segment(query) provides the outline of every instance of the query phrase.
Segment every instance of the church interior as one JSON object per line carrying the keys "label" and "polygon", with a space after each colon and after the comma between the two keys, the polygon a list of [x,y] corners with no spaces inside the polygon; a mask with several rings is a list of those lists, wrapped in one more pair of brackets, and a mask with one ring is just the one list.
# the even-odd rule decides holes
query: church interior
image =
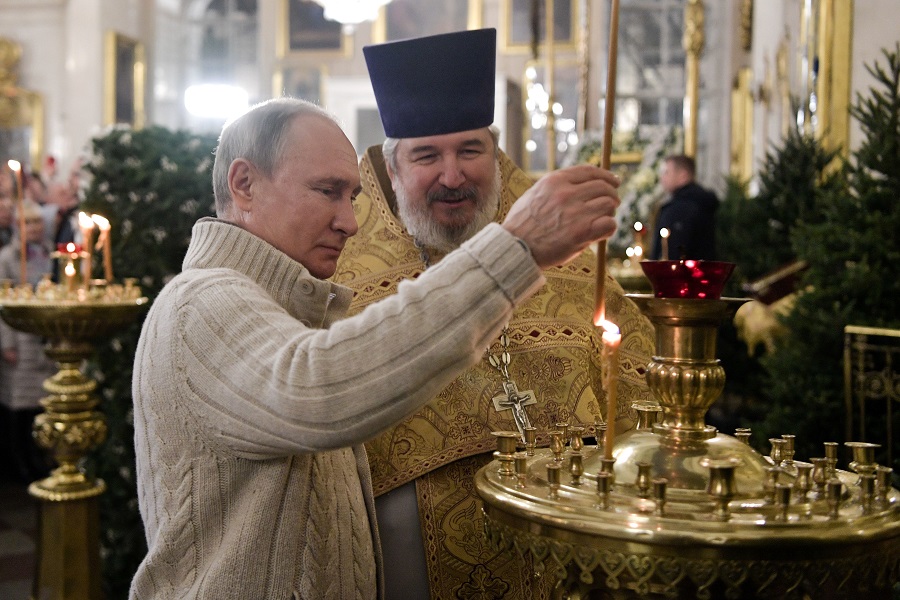
{"label": "church interior", "polygon": [[[547,598],[900,598],[900,491],[900,410],[900,311],[900,39],[895,0],[0,0],[0,243],[25,246],[25,202],[32,203],[51,246],[45,267],[60,287],[103,274],[103,283],[78,296],[89,305],[104,294],[116,308],[92,315],[30,311],[8,280],[0,293],[2,361],[0,401],[0,599],[122,599],[147,548],[136,493],[131,377],[141,317],[165,284],[179,272],[195,220],[215,214],[210,177],[217,138],[225,123],[265,99],[288,96],[309,100],[334,114],[360,158],[386,138],[363,52],[365,46],[465,30],[496,28],[494,120],[503,154],[530,178],[584,162],[608,168],[621,178],[616,234],[594,251],[599,263],[655,326],[656,350],[645,375],[656,402],[620,406],[628,425],[578,419],[543,432],[496,432],[496,460],[472,477],[485,509],[473,533],[556,583]],[[662,180],[673,155],[689,157],[694,180],[716,198],[713,265],[729,264],[711,301],[719,308],[695,309],[697,267],[663,222],[670,191]],[[6,339],[23,337],[28,335],[31,400],[17,403]],[[76,250],[56,244],[57,214],[92,211]],[[520,597],[485,581],[483,588],[457,598]],[[682,269],[673,289],[651,262]],[[0,253],[0,279],[19,275],[17,258],[8,270]],[[64,271],[87,253],[80,273]],[[20,281],[33,279],[22,258]],[[615,397],[615,382],[604,381],[607,397]],[[597,362],[614,360],[605,344]],[[597,409],[610,419],[616,407]]]}

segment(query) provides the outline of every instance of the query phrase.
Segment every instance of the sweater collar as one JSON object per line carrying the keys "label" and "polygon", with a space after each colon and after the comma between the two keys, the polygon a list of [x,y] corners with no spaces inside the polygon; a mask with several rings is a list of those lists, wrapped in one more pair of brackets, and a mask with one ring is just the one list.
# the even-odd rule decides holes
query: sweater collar
{"label": "sweater collar", "polygon": [[[345,313],[353,294],[349,288],[316,278],[310,274],[306,268],[260,238],[233,224],[216,218],[202,218],[193,226],[191,242],[182,265],[183,270],[224,268],[236,271],[248,277],[259,285],[274,299],[294,316],[306,320],[310,317],[310,299],[323,299],[319,305],[332,315]],[[327,315],[323,314],[321,322],[325,323]]]}

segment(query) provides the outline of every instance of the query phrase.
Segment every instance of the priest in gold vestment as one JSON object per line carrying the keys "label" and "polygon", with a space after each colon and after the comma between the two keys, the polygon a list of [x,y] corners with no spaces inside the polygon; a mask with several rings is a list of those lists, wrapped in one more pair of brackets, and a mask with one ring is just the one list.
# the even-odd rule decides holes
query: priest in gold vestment
{"label": "priest in gold vestment", "polygon": [[[553,581],[539,577],[515,555],[495,552],[483,536],[481,506],[473,485],[473,474],[491,459],[495,444],[491,432],[518,428],[506,399],[512,393],[529,399],[522,403],[532,426],[537,428],[539,446],[548,444],[547,432],[563,422],[589,428],[605,420],[606,399],[601,384],[601,335],[593,325],[596,256],[588,250],[569,265],[545,270],[546,284],[512,319],[478,365],[456,379],[424,408],[367,444],[384,555],[387,598],[479,598],[548,598]],[[360,164],[363,191],[354,205],[360,230],[345,246],[334,279],[355,289],[351,314],[393,293],[404,280],[413,279],[489,221],[501,221],[517,198],[534,183],[497,148],[498,132],[492,128],[494,106],[495,30],[478,30],[365,47],[364,51],[386,134],[387,162],[381,147],[368,148]],[[606,317],[622,329],[616,430],[631,428],[630,405],[650,399],[643,375],[653,347],[653,328],[611,278],[606,277]]]}

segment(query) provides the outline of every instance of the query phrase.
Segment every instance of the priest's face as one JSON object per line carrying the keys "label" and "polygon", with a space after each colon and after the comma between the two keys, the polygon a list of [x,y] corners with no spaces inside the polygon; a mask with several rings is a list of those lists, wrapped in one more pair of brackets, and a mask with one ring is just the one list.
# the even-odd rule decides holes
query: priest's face
{"label": "priest's face", "polygon": [[412,236],[425,245],[449,252],[471,237],[495,218],[499,205],[500,177],[496,148],[489,129],[484,129],[418,138],[400,139],[396,149],[396,171],[388,168],[397,200],[399,216]]}
{"label": "priest's face", "polygon": [[288,129],[279,162],[271,176],[266,176],[248,164],[249,200],[242,200],[238,223],[306,267],[314,277],[327,278],[334,274],[338,259],[347,239],[356,233],[358,228],[351,203],[361,189],[355,150],[340,128],[328,118],[316,115],[302,115],[294,118]]}

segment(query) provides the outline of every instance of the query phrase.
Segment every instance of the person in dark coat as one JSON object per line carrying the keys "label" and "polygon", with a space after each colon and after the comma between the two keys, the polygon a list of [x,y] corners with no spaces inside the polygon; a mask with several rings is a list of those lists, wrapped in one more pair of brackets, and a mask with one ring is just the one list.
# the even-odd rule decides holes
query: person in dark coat
{"label": "person in dark coat", "polygon": [[[692,158],[684,155],[674,155],[665,157],[660,175],[661,186],[671,196],[658,210],[654,234],[654,241],[651,258],[655,260],[678,260],[682,259],[715,260],[715,214],[719,201],[713,192],[704,188],[695,182],[695,163]],[[664,253],[662,239],[660,233],[664,228],[668,231],[667,252]]]}

